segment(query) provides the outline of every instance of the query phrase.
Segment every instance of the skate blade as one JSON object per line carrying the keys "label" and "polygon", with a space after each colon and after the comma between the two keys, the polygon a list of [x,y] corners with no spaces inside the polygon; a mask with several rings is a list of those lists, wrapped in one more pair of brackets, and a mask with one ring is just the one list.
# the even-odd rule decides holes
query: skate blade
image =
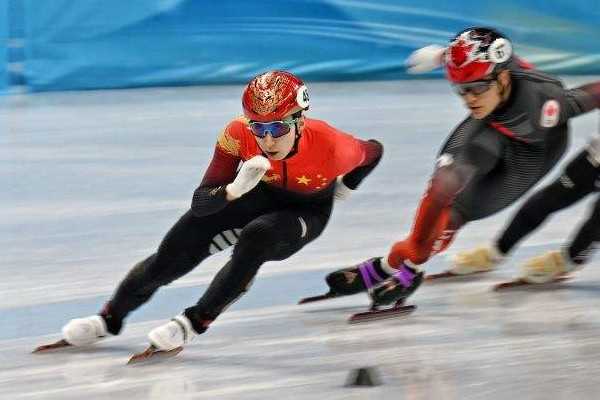
{"label": "skate blade", "polygon": [[72,347],[72,345],[65,340],[63,339],[62,339],[58,341],[50,344],[48,344],[39,346],[31,352],[34,353],[43,353],[68,347]]}
{"label": "skate blade", "polygon": [[298,302],[299,305],[314,302],[331,299],[334,298],[342,296],[332,292],[329,292],[322,295],[315,296],[303,298]]}
{"label": "skate blade", "polygon": [[395,306],[390,308],[378,310],[371,310],[364,312],[354,314],[349,317],[348,322],[352,324],[360,323],[397,317],[406,316],[410,314],[416,310],[416,305],[405,305],[401,306]]}
{"label": "skate blade", "polygon": [[453,273],[449,270],[440,273],[428,274],[425,277],[425,281],[433,281],[441,279],[447,279],[451,278],[458,279],[466,279],[473,278],[482,274],[487,273],[492,271],[481,271],[475,272],[468,274],[457,274]]}
{"label": "skate blade", "polygon": [[517,279],[510,281],[504,282],[493,286],[493,291],[500,291],[508,289],[526,288],[537,289],[546,289],[564,281],[571,279],[571,277],[567,276],[562,276],[557,278],[552,281],[545,283],[531,283],[526,281],[522,279]]}
{"label": "skate blade", "polygon": [[155,346],[151,345],[144,351],[139,353],[134,354],[127,363],[128,365],[137,364],[143,363],[152,360],[156,360],[173,357],[182,351],[184,349],[181,346],[168,351],[158,350]]}

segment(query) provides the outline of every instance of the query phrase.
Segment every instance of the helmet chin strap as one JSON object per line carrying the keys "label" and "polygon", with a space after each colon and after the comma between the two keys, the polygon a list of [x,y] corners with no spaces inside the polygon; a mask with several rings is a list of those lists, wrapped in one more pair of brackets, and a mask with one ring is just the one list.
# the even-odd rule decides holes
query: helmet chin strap
{"label": "helmet chin strap", "polygon": [[502,90],[500,94],[502,99],[503,104],[504,103],[509,99],[512,86],[510,81],[506,86],[502,86]]}
{"label": "helmet chin strap", "polygon": [[[297,153],[298,149],[299,141],[301,137],[298,121],[295,121],[294,124],[295,130],[295,134],[294,143],[290,151],[286,156],[284,160],[289,158],[293,156]],[[301,110],[293,114],[293,116],[299,119],[302,115],[302,111],[304,111],[305,110]]]}
{"label": "helmet chin strap", "polygon": [[[286,159],[296,154],[298,150],[298,147],[299,141],[301,137],[300,131],[297,119],[294,123],[295,129],[295,137],[293,147],[285,158]],[[305,110],[301,110],[294,114],[298,119],[303,116],[301,112]]]}
{"label": "helmet chin strap", "polygon": [[300,131],[297,122],[294,123],[295,127],[295,137],[293,147],[285,158],[286,159],[296,154],[298,150],[298,144],[301,137]]}

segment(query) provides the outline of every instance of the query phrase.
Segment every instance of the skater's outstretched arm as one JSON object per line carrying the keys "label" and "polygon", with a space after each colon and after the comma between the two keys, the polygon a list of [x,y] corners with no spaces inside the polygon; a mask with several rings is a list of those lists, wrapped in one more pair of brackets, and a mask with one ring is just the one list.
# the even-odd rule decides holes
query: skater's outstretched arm
{"label": "skater's outstretched arm", "polygon": [[567,91],[567,96],[572,102],[576,103],[576,107],[573,108],[572,112],[574,116],[600,108],[600,81],[598,82],[589,83]]}
{"label": "skater's outstretched arm", "polygon": [[448,154],[442,154],[438,160],[436,167],[427,189],[419,205],[410,235],[404,240],[395,243],[386,259],[389,265],[396,268],[407,260],[416,265],[424,263],[434,254],[442,251],[449,245],[453,238],[455,233],[464,223],[457,213],[453,212],[453,204],[456,197],[476,176],[484,175],[495,168],[502,156],[504,143],[500,136],[480,135],[472,140],[455,156]]}
{"label": "skater's outstretched arm", "polygon": [[[553,213],[571,206],[596,190],[595,184],[600,170],[598,166],[594,164],[590,150],[584,149],[568,164],[559,178],[549,185],[533,194],[521,207],[498,239],[495,245],[502,255],[508,254],[522,239],[535,230]],[[588,148],[593,148],[593,141]]]}

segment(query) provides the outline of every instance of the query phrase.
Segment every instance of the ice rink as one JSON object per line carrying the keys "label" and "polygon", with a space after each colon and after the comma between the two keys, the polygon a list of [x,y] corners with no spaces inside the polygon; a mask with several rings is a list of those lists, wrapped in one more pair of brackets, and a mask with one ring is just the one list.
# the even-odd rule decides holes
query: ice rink
{"label": "ice rink", "polygon": [[[240,114],[242,85],[53,93],[0,97],[0,248],[0,399],[8,399],[355,399],[593,399],[600,383],[600,260],[599,256],[572,280],[559,285],[497,293],[490,290],[492,285],[514,276],[521,260],[560,246],[575,231],[591,198],[561,213],[523,243],[501,269],[481,277],[425,285],[410,299],[419,309],[409,317],[349,326],[347,315],[363,310],[369,303],[365,294],[304,306],[295,305],[300,298],[321,293],[326,288],[322,277],[333,269],[386,253],[393,241],[408,232],[417,205],[432,168],[437,149],[454,126],[467,114],[445,81],[392,81],[351,83],[309,83],[312,105],[308,115],[364,138],[378,138],[386,147],[382,163],[347,202],[338,204],[323,236],[287,261],[264,264],[251,291],[215,322],[209,331],[174,358],[147,365],[125,366],[130,354],[146,347],[146,333],[196,301],[228,254],[211,257],[190,274],[158,292],[151,301],[131,316],[121,336],[107,339],[94,347],[37,355],[29,354],[37,345],[60,338],[60,327],[70,319],[96,313],[131,266],[154,250],[168,229],[187,208],[212,154],[217,135],[230,119]],[[467,226],[447,253],[430,260],[425,269],[434,273],[449,267],[449,255],[492,239],[515,209],[510,210]],[[599,127],[596,113],[572,121],[573,135],[568,159]],[[382,384],[374,387],[345,387],[349,372],[358,367],[373,367]],[[599,78],[584,77],[567,79],[571,85]],[[548,179],[555,178],[560,170],[554,169]]]}

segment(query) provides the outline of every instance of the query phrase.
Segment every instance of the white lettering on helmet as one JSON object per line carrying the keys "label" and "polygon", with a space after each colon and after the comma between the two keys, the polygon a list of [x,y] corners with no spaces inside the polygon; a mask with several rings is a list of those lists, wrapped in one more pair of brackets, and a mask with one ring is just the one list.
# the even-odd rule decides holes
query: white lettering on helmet
{"label": "white lettering on helmet", "polygon": [[309,106],[309,98],[307,86],[303,85],[298,89],[296,96],[296,102],[298,106],[306,110]]}
{"label": "white lettering on helmet", "polygon": [[488,58],[491,62],[498,63],[503,63],[509,60],[512,54],[512,45],[507,39],[503,38],[496,38],[490,45],[488,49]]}

